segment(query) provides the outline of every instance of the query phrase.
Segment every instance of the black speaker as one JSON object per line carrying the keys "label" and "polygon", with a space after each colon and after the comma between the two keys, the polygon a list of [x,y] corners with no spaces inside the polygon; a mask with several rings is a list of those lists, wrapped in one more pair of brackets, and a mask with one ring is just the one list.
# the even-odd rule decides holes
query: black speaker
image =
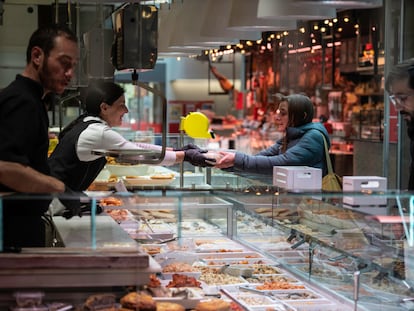
{"label": "black speaker", "polygon": [[156,6],[148,5],[142,5],[135,3],[123,6],[112,14],[112,20],[115,37],[112,49],[112,62],[115,68],[119,70],[128,69],[136,69],[140,71],[150,70],[154,68],[157,58],[158,17],[158,11]]}

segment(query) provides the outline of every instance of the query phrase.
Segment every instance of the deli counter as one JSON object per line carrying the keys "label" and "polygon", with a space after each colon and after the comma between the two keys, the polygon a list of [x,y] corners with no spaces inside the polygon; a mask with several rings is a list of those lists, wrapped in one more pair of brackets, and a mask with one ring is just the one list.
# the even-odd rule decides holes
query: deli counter
{"label": "deli counter", "polygon": [[[176,302],[191,311],[201,301],[219,297],[236,305],[243,310],[414,310],[414,251],[413,238],[414,196],[406,192],[391,191],[364,193],[334,193],[285,191],[262,181],[204,168],[203,183],[191,182],[182,187],[171,184],[127,186],[127,191],[121,192],[111,188],[87,191],[80,199],[91,207],[85,214],[67,219],[60,216],[52,216],[55,230],[54,238],[58,240],[57,247],[22,249],[16,252],[1,252],[0,257],[0,308],[7,310],[50,310],[57,305],[66,310],[86,310],[85,303],[91,295],[111,293],[117,306],[122,296],[132,289],[147,289],[154,280],[171,291],[177,273],[192,279],[198,289],[189,296],[179,298],[169,295],[154,300]],[[29,308],[19,305],[18,295],[36,295],[42,301]],[[344,196],[374,202],[364,207],[344,204]]]}

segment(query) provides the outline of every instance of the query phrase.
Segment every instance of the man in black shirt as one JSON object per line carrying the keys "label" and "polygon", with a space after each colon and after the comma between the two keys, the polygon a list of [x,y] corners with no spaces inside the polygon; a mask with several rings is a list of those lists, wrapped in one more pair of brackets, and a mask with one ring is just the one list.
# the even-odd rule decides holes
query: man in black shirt
{"label": "man in black shirt", "polygon": [[[26,66],[22,74],[17,75],[15,80],[0,93],[0,161],[6,161],[19,163],[23,166],[27,166],[45,175],[49,175],[47,156],[49,140],[48,135],[49,122],[46,107],[42,99],[49,93],[62,94],[73,77],[79,54],[76,36],[67,27],[54,25],[52,26],[38,29],[31,36],[26,53]],[[29,247],[44,246],[45,237],[42,216],[48,208],[48,200],[31,201],[15,200],[7,196],[3,198],[4,202],[3,232],[4,247]],[[4,183],[0,181],[0,192],[19,190],[10,188],[10,184]],[[50,191],[57,190],[51,185]],[[28,181],[22,180],[22,184]]]}
{"label": "man in black shirt", "polygon": [[390,101],[392,102],[397,110],[406,121],[407,125],[407,132],[410,139],[410,148],[411,160],[409,181],[408,186],[408,190],[414,190],[414,59],[409,59],[393,67],[386,79],[385,87],[389,94]]}

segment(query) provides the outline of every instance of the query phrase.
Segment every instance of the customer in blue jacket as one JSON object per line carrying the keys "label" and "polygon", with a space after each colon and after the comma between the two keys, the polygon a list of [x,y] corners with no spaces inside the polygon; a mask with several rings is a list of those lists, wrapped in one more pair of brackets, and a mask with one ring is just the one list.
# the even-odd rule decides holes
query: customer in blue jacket
{"label": "customer in blue jacket", "polygon": [[284,132],[284,137],[278,141],[272,146],[262,151],[255,155],[249,155],[238,152],[220,152],[221,159],[217,161],[215,167],[220,168],[232,168],[235,172],[240,171],[248,173],[255,173],[269,175],[273,175],[273,166],[308,166],[322,169],[323,176],[327,174],[327,170],[324,147],[323,137],[325,137],[329,149],[330,143],[328,133],[323,125],[319,122],[312,123],[314,112],[311,100],[307,96],[296,94],[285,96],[278,94],[279,104],[276,114],[276,124],[279,131]]}

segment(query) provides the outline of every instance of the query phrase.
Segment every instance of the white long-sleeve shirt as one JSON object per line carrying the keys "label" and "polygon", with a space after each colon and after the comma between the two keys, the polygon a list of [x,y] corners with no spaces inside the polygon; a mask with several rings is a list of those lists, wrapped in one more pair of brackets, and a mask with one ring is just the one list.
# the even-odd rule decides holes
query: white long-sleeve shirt
{"label": "white long-sleeve shirt", "polygon": [[[98,123],[91,123],[80,135],[77,144],[77,155],[81,161],[91,161],[100,157],[99,155],[95,155],[90,151],[102,149],[106,150],[115,149],[129,149],[127,150],[136,149],[161,150],[161,146],[144,143],[136,143],[128,141],[120,134],[114,130],[103,120],[97,117],[88,116],[84,118],[83,122],[94,120],[101,121]],[[159,165],[170,166],[176,164],[176,152],[167,150],[164,159]]]}

